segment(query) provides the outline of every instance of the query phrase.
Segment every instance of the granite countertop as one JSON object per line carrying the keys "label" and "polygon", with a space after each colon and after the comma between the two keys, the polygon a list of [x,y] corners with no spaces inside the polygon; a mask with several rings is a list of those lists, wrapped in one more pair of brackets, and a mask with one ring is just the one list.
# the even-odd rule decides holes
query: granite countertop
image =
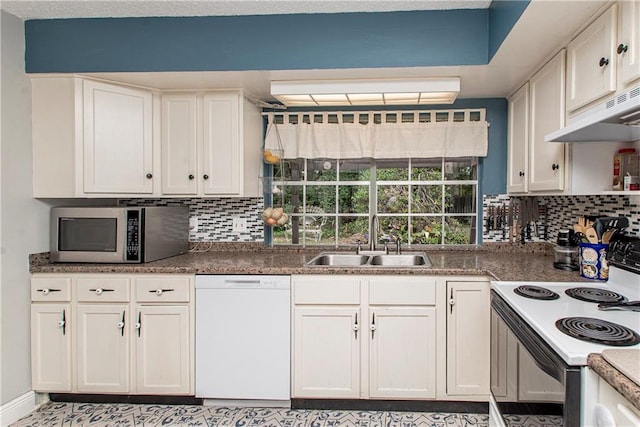
{"label": "granite countertop", "polygon": [[[205,252],[193,252],[144,264],[106,264],[50,263],[46,253],[32,255],[30,261],[30,273],[171,273],[194,274],[363,274],[371,275],[384,274],[457,275],[486,275],[493,279],[504,281],[560,281],[573,282],[582,280],[577,272],[568,272],[553,268],[554,259],[548,245],[531,243],[523,245],[496,244],[460,249],[425,249],[433,264],[431,268],[415,267],[319,267],[303,265],[321,252],[332,252],[336,249],[324,247],[299,249],[295,248],[269,248],[255,244],[228,243],[230,244],[215,244]],[[420,250],[413,248],[404,252]]]}
{"label": "granite countertop", "polygon": [[[640,410],[640,386],[638,382],[640,378],[630,378],[622,372],[633,372],[634,368],[637,369],[639,355],[637,351],[633,353],[622,353],[607,355],[593,353],[588,356],[587,362],[588,366],[639,410]],[[606,357],[611,357],[613,364],[608,361]],[[630,363],[631,370],[627,370],[626,366]],[[627,351],[633,351],[632,349]]]}

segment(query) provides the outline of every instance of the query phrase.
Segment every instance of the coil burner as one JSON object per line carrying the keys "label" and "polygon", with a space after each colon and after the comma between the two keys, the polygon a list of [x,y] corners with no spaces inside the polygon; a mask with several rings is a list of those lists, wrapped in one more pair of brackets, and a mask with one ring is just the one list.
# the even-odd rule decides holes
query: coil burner
{"label": "coil burner", "polygon": [[557,320],[555,324],[560,331],[574,338],[584,341],[614,346],[631,346],[640,343],[640,336],[634,331],[624,326],[599,319],[583,317],[568,317]]}
{"label": "coil burner", "polygon": [[559,295],[555,292],[543,287],[532,285],[522,285],[514,289],[514,292],[519,295],[527,298],[541,300],[554,300],[559,298]]}
{"label": "coil burner", "polygon": [[626,298],[622,295],[608,290],[596,288],[584,287],[578,287],[576,288],[571,288],[566,290],[565,293],[569,296],[576,299],[588,302],[599,303],[610,303],[626,301]]}

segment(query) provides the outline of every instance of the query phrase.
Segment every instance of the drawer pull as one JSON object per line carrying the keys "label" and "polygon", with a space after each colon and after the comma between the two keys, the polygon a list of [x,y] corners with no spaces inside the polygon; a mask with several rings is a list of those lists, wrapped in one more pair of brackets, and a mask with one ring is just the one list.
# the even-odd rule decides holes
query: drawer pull
{"label": "drawer pull", "polygon": [[62,290],[60,289],[53,289],[45,288],[43,289],[37,289],[37,292],[41,292],[43,295],[47,295],[51,292],[59,292]]}
{"label": "drawer pull", "polygon": [[152,293],[154,293],[159,296],[160,296],[165,292],[171,292],[175,290],[173,289],[163,289],[159,288],[154,290],[150,290],[147,292]]}
{"label": "drawer pull", "polygon": [[609,64],[609,60],[607,58],[603,57],[599,59],[599,65],[600,67],[604,67],[608,65]]}
{"label": "drawer pull", "polygon": [[94,292],[98,295],[100,295],[105,292],[114,292],[114,289],[109,289],[98,288],[94,289],[89,289],[89,291]]}
{"label": "drawer pull", "polygon": [[449,302],[450,308],[450,315],[453,311],[453,307],[455,304],[455,300],[453,294],[453,288],[450,292],[450,298]]}

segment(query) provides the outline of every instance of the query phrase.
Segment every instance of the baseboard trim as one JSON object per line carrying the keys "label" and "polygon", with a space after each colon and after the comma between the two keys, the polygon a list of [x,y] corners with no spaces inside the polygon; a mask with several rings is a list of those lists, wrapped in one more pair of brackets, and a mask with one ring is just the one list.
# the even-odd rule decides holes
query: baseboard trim
{"label": "baseboard trim", "polygon": [[34,411],[37,407],[36,402],[36,395],[34,391],[30,391],[5,404],[0,407],[0,426],[5,427]]}

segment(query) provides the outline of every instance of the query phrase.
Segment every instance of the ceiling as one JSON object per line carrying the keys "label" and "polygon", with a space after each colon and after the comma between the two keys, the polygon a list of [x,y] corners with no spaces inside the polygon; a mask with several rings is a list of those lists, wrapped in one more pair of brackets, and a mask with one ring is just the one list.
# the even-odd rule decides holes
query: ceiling
{"label": "ceiling", "polygon": [[[458,76],[462,79],[459,98],[507,97],[539,67],[562,47],[586,24],[588,19],[610,2],[603,0],[532,0],[489,64],[472,66],[415,67],[393,68],[238,71],[139,73],[92,73],[96,77],[162,90],[243,89],[255,98],[270,102],[274,101],[270,94],[270,80],[365,78],[400,78],[446,76]],[[369,12],[378,11],[456,8],[487,8],[491,2],[484,0],[441,1],[431,0],[254,0],[211,0],[207,1],[143,0],[129,1],[3,0],[0,4],[3,9],[23,19],[48,18],[127,16],[182,16],[338,12]]]}
{"label": "ceiling", "polygon": [[489,7],[491,0],[195,0],[107,0],[3,0],[1,8],[24,20],[33,19],[83,18],[94,17],[137,17],[160,16],[214,16],[316,13],[375,12],[424,10],[472,9]]}

